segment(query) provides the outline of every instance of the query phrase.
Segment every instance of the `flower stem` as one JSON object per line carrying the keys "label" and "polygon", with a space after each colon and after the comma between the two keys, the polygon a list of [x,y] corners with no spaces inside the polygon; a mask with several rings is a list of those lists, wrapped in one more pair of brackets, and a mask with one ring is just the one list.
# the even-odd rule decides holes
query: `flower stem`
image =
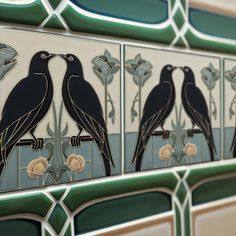
{"label": "flower stem", "polygon": [[139,97],[139,123],[141,120],[141,104],[142,106],[141,101],[141,78],[139,78],[139,93],[138,91]]}
{"label": "flower stem", "polygon": [[105,77],[105,122],[107,125],[107,77]]}

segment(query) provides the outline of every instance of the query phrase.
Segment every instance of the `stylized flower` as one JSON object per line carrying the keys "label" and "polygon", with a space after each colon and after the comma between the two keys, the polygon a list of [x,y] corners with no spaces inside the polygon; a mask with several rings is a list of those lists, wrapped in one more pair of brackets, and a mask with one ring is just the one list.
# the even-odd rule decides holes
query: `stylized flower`
{"label": "stylized flower", "polygon": [[85,166],[85,159],[80,155],[72,154],[68,157],[67,162],[67,166],[73,171],[82,172],[84,170]]}
{"label": "stylized flower", "polygon": [[211,62],[210,64],[209,62],[209,66],[204,68],[201,70],[202,78],[203,81],[209,90],[210,90],[214,89],[215,85],[215,82],[220,78],[220,74],[219,70],[215,69]]}
{"label": "stylized flower", "polygon": [[48,162],[46,158],[42,157],[38,157],[38,158],[33,160],[29,162],[27,169],[28,176],[32,178],[36,178],[40,176],[47,170],[48,166]]}
{"label": "stylized flower", "polygon": [[232,69],[232,70],[225,71],[225,77],[231,84],[232,89],[235,90],[236,90],[236,67],[235,65]]}
{"label": "stylized flower", "polygon": [[151,75],[152,71],[151,72],[152,66],[149,62],[148,62],[142,59],[140,54],[139,54],[134,58],[136,59],[127,60],[125,65],[126,69],[129,73],[133,75],[133,79],[136,85],[138,85],[143,86],[147,80],[148,80]]}
{"label": "stylized flower", "polygon": [[16,61],[15,57],[17,54],[17,53],[13,48],[9,46],[4,44],[0,44],[0,79],[2,79],[7,72],[12,69],[12,68],[16,63],[17,59]]}
{"label": "stylized flower", "polygon": [[92,61],[93,65],[94,63],[93,69],[96,74],[101,80],[103,84],[109,84],[112,82],[113,78],[113,74],[117,72],[119,70],[120,66],[120,62],[116,59],[112,57],[110,53],[106,50],[105,50],[104,54],[99,56],[96,56]]}
{"label": "stylized flower", "polygon": [[195,157],[197,154],[197,147],[196,145],[191,143],[187,143],[184,147],[184,148],[183,150],[188,157]]}
{"label": "stylized flower", "polygon": [[161,147],[159,151],[159,156],[160,160],[168,160],[171,156],[174,151],[172,146],[169,144],[166,145]]}

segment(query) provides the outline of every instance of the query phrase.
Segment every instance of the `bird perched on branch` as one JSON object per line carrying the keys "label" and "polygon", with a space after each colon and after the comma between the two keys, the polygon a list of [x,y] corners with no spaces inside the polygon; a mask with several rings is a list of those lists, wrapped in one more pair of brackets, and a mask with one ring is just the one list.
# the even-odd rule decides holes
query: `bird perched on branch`
{"label": "bird perched on branch", "polygon": [[163,137],[168,138],[168,131],[165,131],[163,127],[167,117],[168,117],[172,110],[175,102],[175,87],[172,78],[172,72],[177,68],[171,65],[167,65],[162,68],[160,77],[160,81],[158,85],[155,86],[149,94],[146,100],[143,110],[143,114],[140,122],[137,142],[132,162],[132,165],[135,161],[136,165],[135,170],[140,172],[141,168],[141,164],[143,156],[144,151],[149,139],[155,130],[160,126],[163,131]]}
{"label": "bird perched on branch", "polygon": [[78,135],[71,137],[71,144],[74,146],[80,146],[80,135],[83,130],[87,131],[92,137],[96,143],[101,153],[105,167],[105,171],[107,176],[111,175],[110,165],[114,166],[114,165],[108,139],[108,133],[106,125],[103,117],[103,113],[101,104],[97,95],[94,89],[89,82],[84,79],[82,66],[80,61],[75,55],[71,54],[61,54],[61,57],[64,58],[67,64],[67,70],[63,81],[62,90],[62,95],[65,106],[68,112],[77,124],[79,131]]}
{"label": "bird perched on branch", "polygon": [[22,136],[28,132],[32,135],[34,141],[32,147],[34,149],[41,149],[43,146],[43,139],[37,139],[33,134],[37,126],[37,125],[46,114],[51,104],[53,96],[53,86],[48,67],[48,61],[56,54],[50,54],[45,51],[39,51],[32,58],[30,64],[28,76],[17,83],[8,96],[2,111],[0,123],[0,176],[2,172],[5,165],[6,165],[7,159],[12,149]]}
{"label": "bird perched on branch", "polygon": [[211,121],[209,115],[207,104],[203,94],[202,93],[200,89],[196,86],[194,74],[191,68],[187,67],[181,67],[181,68],[184,73],[184,81],[182,87],[181,95],[184,109],[191,120],[193,126],[189,133],[191,137],[192,134],[193,136],[193,130],[195,125],[197,125],[200,129],[204,135],[208,144],[209,151],[210,153],[210,157],[211,161],[214,161],[214,153],[216,153],[216,150],[213,137]]}

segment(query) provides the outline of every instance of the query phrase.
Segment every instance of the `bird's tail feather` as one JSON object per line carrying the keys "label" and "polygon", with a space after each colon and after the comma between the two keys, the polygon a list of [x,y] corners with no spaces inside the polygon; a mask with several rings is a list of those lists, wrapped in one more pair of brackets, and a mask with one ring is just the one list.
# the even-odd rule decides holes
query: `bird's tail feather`
{"label": "bird's tail feather", "polygon": [[133,158],[131,163],[133,164],[135,161],[135,171],[140,171],[141,169],[141,165],[143,157],[143,153],[144,153],[147,142],[146,140],[148,140],[150,136],[148,138],[144,139],[142,137],[141,133],[139,132],[138,138],[134,154]]}
{"label": "bird's tail feather", "polygon": [[112,156],[111,151],[109,144],[108,136],[105,133],[104,138],[104,142],[102,145],[100,142],[100,148],[104,163],[105,168],[106,176],[110,176],[111,175],[111,171],[110,166],[111,164],[114,168],[115,166]]}
{"label": "bird's tail feather", "polygon": [[214,152],[215,152],[214,148],[211,143],[208,142],[209,151],[210,153],[210,157],[211,161],[214,161]]}
{"label": "bird's tail feather", "polygon": [[212,161],[214,161],[214,155],[217,153],[214,140],[212,131],[211,129],[210,135],[207,136],[206,134],[205,137],[207,141],[209,151],[210,155],[211,162]]}

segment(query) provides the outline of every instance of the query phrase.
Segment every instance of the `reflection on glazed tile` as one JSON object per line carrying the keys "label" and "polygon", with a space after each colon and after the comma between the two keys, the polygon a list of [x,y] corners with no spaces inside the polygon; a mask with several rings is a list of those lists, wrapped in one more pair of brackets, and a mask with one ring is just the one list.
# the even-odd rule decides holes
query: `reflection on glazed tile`
{"label": "reflection on glazed tile", "polygon": [[[128,172],[174,166],[219,160],[220,156],[220,65],[219,58],[147,48],[143,48],[131,46],[125,46],[125,53],[125,147],[125,171]],[[192,130],[192,123],[196,124]]]}
{"label": "reflection on glazed tile", "polygon": [[236,148],[235,135],[236,113],[236,60],[232,60],[224,59],[224,93],[228,95],[224,97],[224,125],[225,123],[224,132],[224,158],[227,159],[231,158],[236,157]]}
{"label": "reflection on glazed tile", "polygon": [[[3,117],[0,123],[2,135],[1,159],[2,177],[0,187],[0,191],[36,187],[120,174],[121,167],[120,140],[120,45],[101,41],[33,32],[5,29],[1,29],[1,38],[0,53],[1,100],[0,107]],[[82,131],[78,137],[80,127]],[[24,41],[33,42],[28,44]],[[37,139],[33,139],[33,134]]]}
{"label": "reflection on glazed tile", "polygon": [[234,236],[235,234],[236,228],[234,218],[235,220],[236,214],[236,204],[235,200],[231,200],[233,201],[228,201],[224,203],[216,203],[212,206],[204,206],[195,208],[194,207],[192,212],[193,222],[193,233],[192,231],[193,236],[210,236],[208,235],[220,236],[225,235],[230,236]]}

